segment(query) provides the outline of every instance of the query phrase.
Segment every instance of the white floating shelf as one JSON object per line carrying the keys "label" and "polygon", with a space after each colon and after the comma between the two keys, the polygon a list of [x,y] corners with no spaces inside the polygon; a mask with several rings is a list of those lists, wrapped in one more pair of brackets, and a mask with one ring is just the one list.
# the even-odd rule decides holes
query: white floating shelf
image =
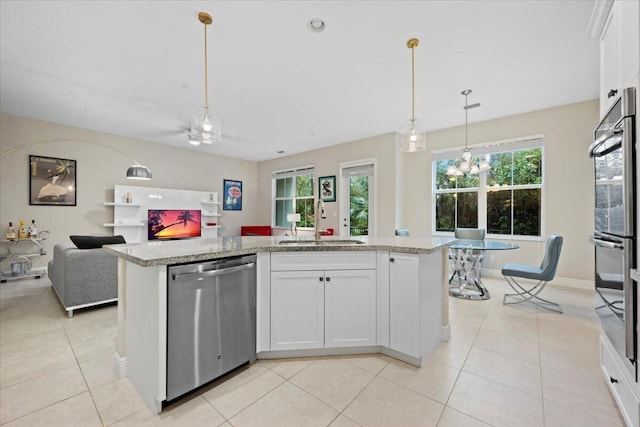
{"label": "white floating shelf", "polygon": [[104,205],[107,206],[118,206],[135,207],[139,207],[143,205],[139,204],[130,203],[116,202],[105,202]]}
{"label": "white floating shelf", "polygon": [[221,203],[222,202],[212,201],[202,201],[201,203],[204,205],[220,205]]}
{"label": "white floating shelf", "polygon": [[217,213],[212,214],[208,213],[202,213],[201,216],[204,217],[219,217],[222,215],[220,214],[215,214]]}
{"label": "white floating shelf", "polygon": [[209,226],[203,225],[202,228],[205,229],[211,229],[220,228],[220,226],[219,225],[213,226]]}
{"label": "white floating shelf", "polygon": [[146,224],[140,223],[130,223],[118,224],[110,223],[106,223],[102,225],[105,227],[144,227],[145,225]]}

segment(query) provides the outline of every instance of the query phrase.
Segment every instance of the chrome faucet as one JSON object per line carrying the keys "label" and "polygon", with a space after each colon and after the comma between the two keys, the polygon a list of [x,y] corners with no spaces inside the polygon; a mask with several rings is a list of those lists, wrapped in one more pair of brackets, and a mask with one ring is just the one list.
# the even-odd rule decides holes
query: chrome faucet
{"label": "chrome faucet", "polygon": [[324,201],[318,200],[316,204],[316,208],[314,212],[314,218],[315,236],[315,240],[318,241],[320,240],[320,218],[325,219],[327,218],[325,211]]}

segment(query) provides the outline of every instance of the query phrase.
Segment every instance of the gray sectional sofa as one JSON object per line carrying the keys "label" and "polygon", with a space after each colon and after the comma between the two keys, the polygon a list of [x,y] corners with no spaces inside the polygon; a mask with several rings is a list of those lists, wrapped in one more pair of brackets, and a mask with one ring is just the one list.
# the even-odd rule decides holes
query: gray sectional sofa
{"label": "gray sectional sofa", "polygon": [[59,243],[54,246],[53,258],[48,264],[48,272],[49,278],[58,297],[71,319],[74,310],[78,309],[117,301],[118,297],[117,270],[117,257],[108,253],[103,247],[88,249],[80,249],[72,243]]}

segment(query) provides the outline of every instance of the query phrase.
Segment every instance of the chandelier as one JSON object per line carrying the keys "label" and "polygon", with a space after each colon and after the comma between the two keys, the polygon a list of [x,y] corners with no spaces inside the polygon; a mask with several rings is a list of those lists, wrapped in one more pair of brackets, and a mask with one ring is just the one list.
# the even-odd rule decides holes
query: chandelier
{"label": "chandelier", "polygon": [[196,114],[192,119],[190,132],[188,135],[189,143],[193,145],[208,144],[217,144],[222,142],[222,135],[220,121],[216,116],[209,113],[208,96],[208,82],[207,78],[208,74],[207,47],[207,26],[212,23],[212,17],[207,13],[201,11],[198,15],[199,20],[204,26],[204,87],[205,103],[202,111]]}
{"label": "chandelier", "polygon": [[446,174],[450,176],[461,176],[467,173],[475,175],[490,169],[490,165],[486,159],[481,159],[478,164],[475,158],[472,160],[472,154],[468,147],[468,110],[479,107],[481,103],[477,103],[470,105],[468,103],[468,96],[473,90],[467,89],[460,92],[465,98],[465,106],[463,107],[465,111],[465,147],[461,158],[457,166],[455,163],[448,167]]}
{"label": "chandelier", "polygon": [[412,102],[410,125],[399,133],[399,139],[400,151],[405,152],[415,152],[425,150],[426,146],[426,135],[417,131],[416,127],[415,108],[415,77],[415,60],[414,49],[419,45],[419,40],[414,38],[407,41],[407,47],[411,49],[412,66],[411,73],[411,94]]}

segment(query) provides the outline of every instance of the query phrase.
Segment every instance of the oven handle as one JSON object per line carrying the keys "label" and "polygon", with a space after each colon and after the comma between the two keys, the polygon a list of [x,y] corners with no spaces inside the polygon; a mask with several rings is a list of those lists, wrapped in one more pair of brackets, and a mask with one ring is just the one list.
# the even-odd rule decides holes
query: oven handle
{"label": "oven handle", "polygon": [[599,239],[593,236],[589,236],[589,243],[594,245],[595,246],[608,249],[623,250],[624,250],[624,245],[619,243],[613,242],[608,241]]}
{"label": "oven handle", "polygon": [[606,141],[618,134],[622,133],[623,129],[620,127],[616,127],[608,130],[591,144],[589,148],[589,157],[600,157],[608,154],[617,149],[621,146],[622,142],[613,145],[605,150],[601,152],[596,152]]}

